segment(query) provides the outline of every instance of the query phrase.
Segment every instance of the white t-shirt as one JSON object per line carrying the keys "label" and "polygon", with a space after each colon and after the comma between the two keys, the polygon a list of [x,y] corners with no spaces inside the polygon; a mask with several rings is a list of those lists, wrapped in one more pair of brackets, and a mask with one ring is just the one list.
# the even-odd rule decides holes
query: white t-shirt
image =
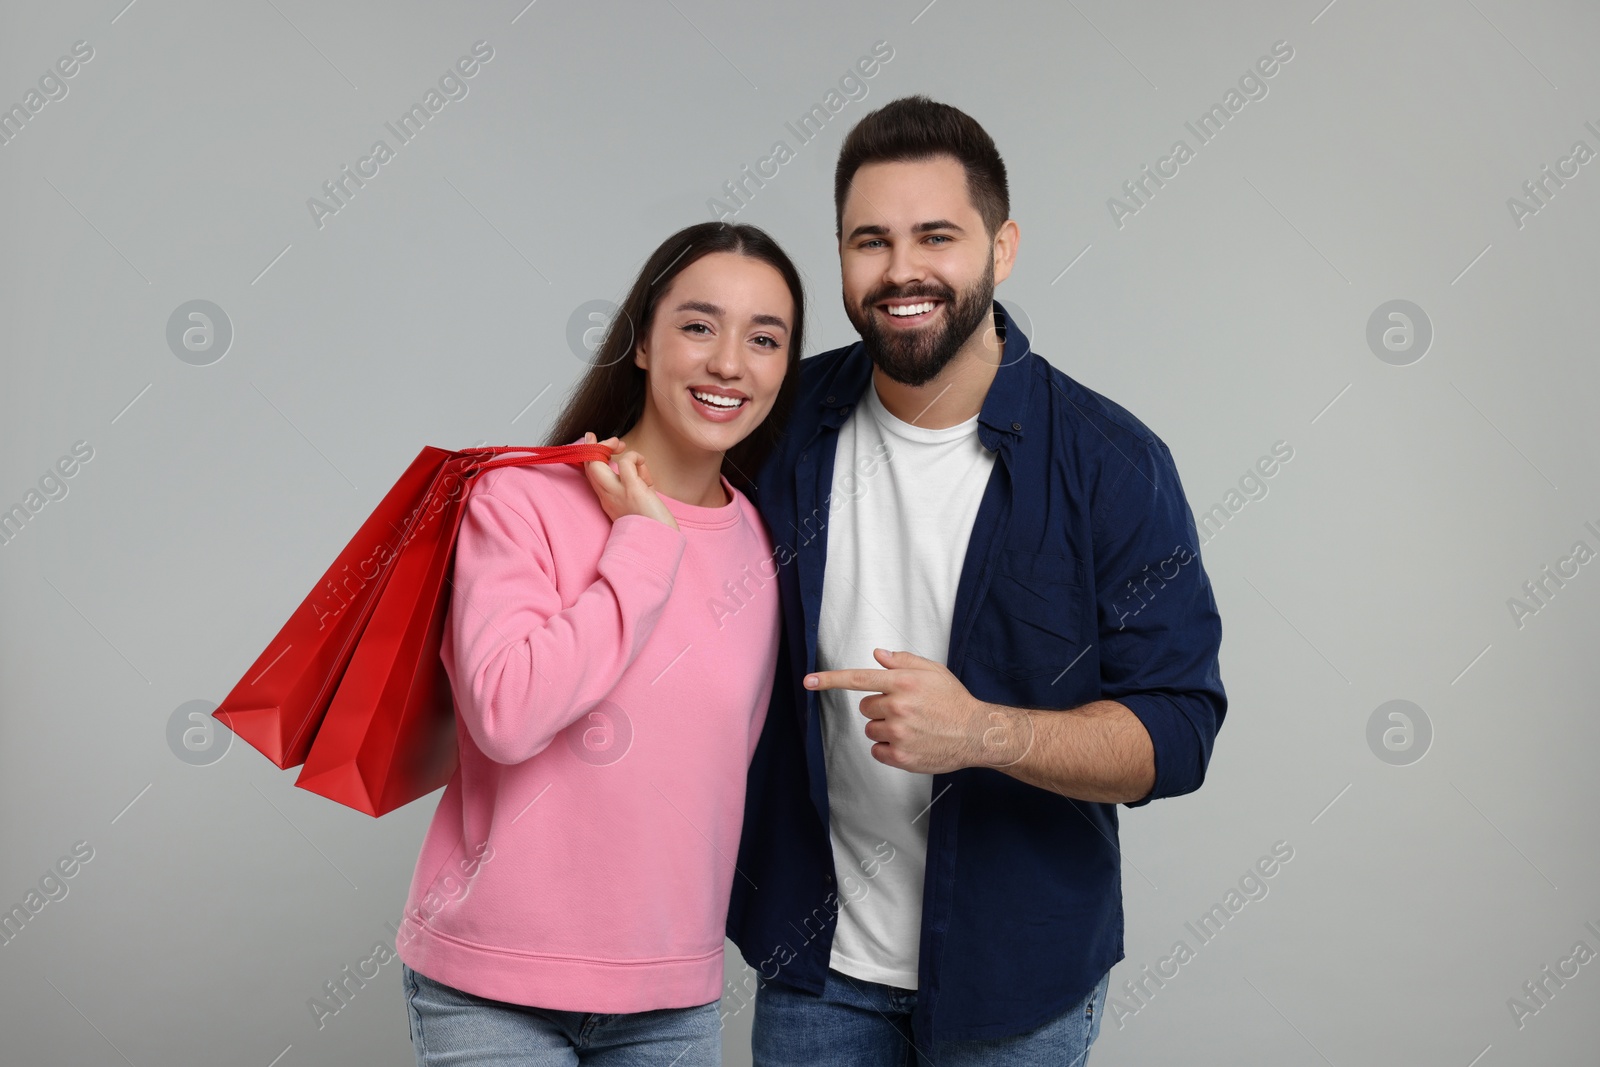
{"label": "white t-shirt", "polygon": [[[945,664],[957,586],[971,530],[996,457],[977,437],[977,416],[949,428],[929,429],[904,422],[886,410],[872,381],[838,433],[817,650],[817,669],[881,669],[872,649],[904,650]],[[839,917],[829,965],[856,978],[911,989],[916,989],[924,871],[933,777],[890,767],[873,758],[859,703],[871,693],[829,689],[820,693],[833,855],[838,876]]]}

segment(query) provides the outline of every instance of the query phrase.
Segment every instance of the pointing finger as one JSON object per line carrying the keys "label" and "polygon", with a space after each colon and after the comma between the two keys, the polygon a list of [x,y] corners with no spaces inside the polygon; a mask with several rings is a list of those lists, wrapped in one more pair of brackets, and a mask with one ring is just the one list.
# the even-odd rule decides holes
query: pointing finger
{"label": "pointing finger", "polygon": [[893,672],[887,669],[826,670],[807,675],[804,681],[807,688],[818,690],[837,689],[868,692],[888,692],[889,675]]}

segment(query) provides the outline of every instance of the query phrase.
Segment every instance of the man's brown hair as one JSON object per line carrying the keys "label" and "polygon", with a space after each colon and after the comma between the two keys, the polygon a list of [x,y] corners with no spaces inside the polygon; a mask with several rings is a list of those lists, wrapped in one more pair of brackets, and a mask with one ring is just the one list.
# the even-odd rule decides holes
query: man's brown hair
{"label": "man's brown hair", "polygon": [[863,117],[844,138],[835,171],[836,237],[842,236],[842,208],[854,174],[867,163],[916,161],[942,156],[953,157],[965,170],[970,199],[983,220],[990,239],[1009,217],[1009,196],[1005,165],[992,139],[977,121],[953,106],[939,103],[922,94],[895,99]]}

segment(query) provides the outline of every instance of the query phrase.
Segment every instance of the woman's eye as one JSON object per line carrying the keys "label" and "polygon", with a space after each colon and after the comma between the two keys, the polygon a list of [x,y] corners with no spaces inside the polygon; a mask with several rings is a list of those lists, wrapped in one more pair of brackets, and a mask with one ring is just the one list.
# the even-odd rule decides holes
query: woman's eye
{"label": "woman's eye", "polygon": [[704,330],[709,329],[702,323],[689,323],[682,327],[683,330],[693,330],[697,329]]}
{"label": "woman's eye", "polygon": [[779,349],[783,346],[776,339],[766,335],[760,335],[755,339],[759,342],[767,342],[769,347],[775,349]]}

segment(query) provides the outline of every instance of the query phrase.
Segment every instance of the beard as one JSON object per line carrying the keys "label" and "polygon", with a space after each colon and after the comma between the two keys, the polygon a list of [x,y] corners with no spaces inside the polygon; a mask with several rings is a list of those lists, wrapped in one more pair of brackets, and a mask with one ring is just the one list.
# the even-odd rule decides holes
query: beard
{"label": "beard", "polygon": [[[845,301],[846,314],[864,341],[872,362],[894,382],[913,387],[921,386],[937,377],[981,324],[992,314],[994,291],[994,266],[992,257],[988,257],[984,274],[975,284],[957,294],[946,286],[915,285],[902,290],[882,289],[870,294],[858,308]],[[878,321],[875,305],[885,300],[926,297],[942,302],[940,322],[909,331],[883,325]]]}

